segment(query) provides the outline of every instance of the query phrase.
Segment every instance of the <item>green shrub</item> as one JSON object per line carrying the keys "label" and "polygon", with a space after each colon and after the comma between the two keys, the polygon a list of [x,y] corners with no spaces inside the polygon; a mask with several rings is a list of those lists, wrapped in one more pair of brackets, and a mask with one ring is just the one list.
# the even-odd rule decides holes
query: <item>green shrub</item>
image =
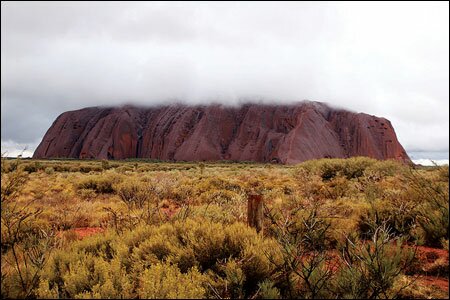
{"label": "green shrub", "polygon": [[148,186],[144,184],[133,181],[127,181],[115,186],[115,190],[117,191],[117,194],[121,199],[130,209],[135,208],[143,208],[145,204],[149,201],[152,195],[150,190]]}
{"label": "green shrub", "polygon": [[47,167],[46,169],[45,167],[45,173],[48,175],[54,174],[55,170],[51,167]]}
{"label": "green shrub", "polygon": [[[203,218],[215,222],[226,224],[230,224],[236,221],[236,215],[233,215],[231,211],[222,206],[215,204],[209,204],[205,205],[201,205],[192,207],[189,212],[189,216],[193,218]],[[181,210],[178,214],[179,215],[183,213]]]}
{"label": "green shrub", "polygon": [[445,238],[442,238],[441,240],[442,248],[448,251],[449,251],[449,240]]}
{"label": "green shrub", "polygon": [[[418,198],[418,213],[417,222],[420,227],[418,231],[419,235],[419,239],[423,239],[426,244],[431,246],[440,247],[442,238],[448,239],[449,235],[449,209],[448,182],[442,182],[427,178],[423,175],[411,169],[410,172],[406,175],[409,185],[414,193],[413,196]],[[437,171],[443,172],[444,168]]]}
{"label": "green shrub", "polygon": [[395,298],[404,286],[400,287],[397,291],[393,289],[395,282],[402,272],[406,270],[414,260],[414,252],[402,247],[403,239],[397,239],[395,244],[391,243],[394,241],[388,227],[384,225],[375,229],[372,241],[368,243],[364,243],[355,238],[354,235],[348,237],[345,243],[342,247],[342,258],[343,262],[335,279],[335,286],[333,289],[338,297],[349,299],[366,299],[389,298]]}
{"label": "green shrub", "polygon": [[111,166],[107,160],[103,160],[101,161],[102,167],[102,169],[105,171],[111,168]]}
{"label": "green shrub", "polygon": [[32,162],[28,163],[23,163],[22,166],[23,170],[29,173],[33,173],[43,169],[43,167],[41,163],[39,162],[30,163]]}
{"label": "green shrub", "polygon": [[118,177],[108,177],[97,175],[92,175],[82,179],[76,186],[77,189],[89,189],[93,190],[97,193],[102,194],[111,194],[115,192],[115,190],[113,186],[117,181]]}
{"label": "green shrub", "polygon": [[206,290],[204,286],[206,279],[205,275],[202,275],[197,269],[193,268],[184,274],[180,272],[178,268],[168,263],[157,263],[144,271],[139,284],[138,297],[146,299],[153,298],[160,299],[164,298],[173,299],[194,299],[205,298]]}
{"label": "green shrub", "polygon": [[275,287],[273,282],[270,280],[265,280],[259,284],[259,288],[260,288],[258,295],[258,299],[281,299],[281,297],[279,289]]}
{"label": "green shrub", "polygon": [[327,234],[330,224],[325,220],[318,216],[318,212],[316,208],[308,211],[301,211],[301,205],[285,216],[279,212],[269,211],[267,214],[271,222],[270,233],[278,242],[281,256],[281,260],[270,259],[270,261],[280,272],[281,284],[283,287],[284,297],[313,298],[327,298],[326,287],[333,274],[330,261],[331,257],[325,252],[328,247]]}
{"label": "green shrub", "polygon": [[388,176],[393,176],[396,174],[403,172],[405,170],[405,166],[398,162],[399,161],[389,160],[384,160],[382,161],[377,161],[377,162],[373,164],[368,166],[364,171],[364,175],[368,178],[375,181],[378,181]]}
{"label": "green shrub", "polygon": [[5,174],[10,172],[12,170],[11,166],[11,162],[2,154],[1,159],[1,174]]}
{"label": "green shrub", "polygon": [[398,237],[403,236],[406,238],[412,237],[415,226],[416,219],[418,215],[418,211],[415,203],[408,201],[403,201],[399,198],[398,201],[375,199],[377,200],[369,201],[369,208],[365,212],[361,214],[357,223],[357,227],[359,234],[362,239],[371,239],[377,227],[386,224],[390,229],[391,233]]}
{"label": "green shrub", "polygon": [[324,180],[329,180],[339,175],[345,176],[347,179],[358,178],[363,176],[366,169],[372,166],[377,163],[377,160],[371,158],[365,157],[353,157],[346,159],[325,159],[313,160],[302,163],[298,165],[298,168],[306,170],[309,174],[316,174],[320,176]]}
{"label": "green shrub", "polygon": [[207,192],[213,190],[223,190],[237,192],[243,192],[243,189],[239,183],[234,180],[226,179],[228,178],[218,177],[209,177],[207,178],[202,180],[198,183],[197,183],[195,187],[196,189],[196,193],[199,195],[205,192]]}
{"label": "green shrub", "polygon": [[350,184],[349,180],[342,176],[337,176],[332,177],[333,178],[326,182],[326,184],[323,189],[322,188],[321,194],[327,198],[333,199],[337,199],[343,197],[348,193]]}
{"label": "green shrub", "polygon": [[121,173],[125,173],[134,171],[134,167],[129,165],[122,165],[124,166],[120,166],[116,168],[115,167],[116,172]]}
{"label": "green shrub", "polygon": [[203,203],[214,203],[219,205],[222,204],[232,204],[240,200],[242,197],[241,195],[235,192],[227,190],[217,190],[213,189],[202,193],[199,197],[200,202]]}
{"label": "green shrub", "polygon": [[35,289],[38,284],[39,274],[46,263],[49,254],[53,246],[53,233],[42,225],[46,225],[45,222],[41,222],[39,217],[42,212],[42,208],[34,209],[29,206],[34,203],[34,199],[29,200],[28,203],[20,203],[19,198],[23,192],[24,187],[30,175],[24,171],[19,165],[20,161],[16,160],[16,167],[9,172],[1,174],[1,240],[2,266],[1,271],[2,287],[1,292],[2,298],[31,298],[35,296]]}

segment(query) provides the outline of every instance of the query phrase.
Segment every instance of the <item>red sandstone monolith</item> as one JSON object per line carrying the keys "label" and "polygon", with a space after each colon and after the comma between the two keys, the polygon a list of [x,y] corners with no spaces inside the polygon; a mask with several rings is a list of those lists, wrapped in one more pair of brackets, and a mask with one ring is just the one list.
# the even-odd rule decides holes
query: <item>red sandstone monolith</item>
{"label": "red sandstone monolith", "polygon": [[231,107],[219,105],[196,106],[176,105],[143,108],[134,106],[112,107],[94,107],[62,113],[54,122],[45,135],[34,153],[34,158],[122,159],[131,158],[145,158],[169,161],[214,161],[219,160],[269,162],[293,164],[312,159],[325,158],[344,158],[356,156],[366,156],[378,159],[392,159],[407,163],[411,161],[397,139],[395,132],[390,122],[384,118],[332,108],[323,103],[306,101],[288,105],[246,104],[238,107]]}

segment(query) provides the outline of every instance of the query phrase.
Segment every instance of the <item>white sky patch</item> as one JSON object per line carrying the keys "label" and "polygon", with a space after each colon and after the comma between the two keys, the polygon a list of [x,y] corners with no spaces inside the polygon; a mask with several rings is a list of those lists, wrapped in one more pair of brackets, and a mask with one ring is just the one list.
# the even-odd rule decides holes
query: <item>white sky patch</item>
{"label": "white sky patch", "polygon": [[440,160],[422,159],[418,159],[416,160],[412,160],[415,164],[419,164],[425,166],[431,166],[438,165],[440,166],[447,165],[448,167],[449,163],[449,159]]}
{"label": "white sky patch", "polygon": [[22,154],[22,157],[32,157],[34,151],[37,146],[36,144],[31,145],[30,149],[30,145],[17,143],[11,140],[5,141],[1,140],[1,153],[3,158],[3,156],[10,157],[17,157]]}
{"label": "white sky patch", "polygon": [[2,149],[4,139],[21,144],[32,144],[41,139],[56,117],[64,111],[99,105],[118,105],[131,102],[142,105],[169,104],[175,99],[189,104],[217,102],[236,104],[243,98],[264,99],[281,103],[309,99],[390,119],[400,142],[407,151],[438,151],[449,152],[449,2],[163,2],[3,2],[1,12],[1,120]]}

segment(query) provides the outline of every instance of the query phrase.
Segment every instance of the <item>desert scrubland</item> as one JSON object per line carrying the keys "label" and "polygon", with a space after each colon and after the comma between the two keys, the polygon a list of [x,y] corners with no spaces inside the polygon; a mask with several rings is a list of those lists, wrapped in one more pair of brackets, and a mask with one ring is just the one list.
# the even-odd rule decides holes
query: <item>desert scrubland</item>
{"label": "desert scrubland", "polygon": [[[407,166],[394,161],[384,161],[358,157],[347,159],[320,159],[293,165],[223,162],[177,163],[140,160],[108,161],[2,159],[1,186],[1,298],[323,298],[448,298],[448,185],[449,179],[448,166],[434,167]],[[263,201],[262,229],[258,231],[247,223],[248,199],[256,196]]]}

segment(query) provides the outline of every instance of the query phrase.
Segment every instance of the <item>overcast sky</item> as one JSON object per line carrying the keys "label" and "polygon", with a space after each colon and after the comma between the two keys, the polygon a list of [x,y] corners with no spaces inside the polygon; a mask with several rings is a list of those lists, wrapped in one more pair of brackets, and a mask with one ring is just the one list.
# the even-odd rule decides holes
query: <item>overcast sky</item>
{"label": "overcast sky", "polygon": [[449,2],[332,3],[322,2],[220,2],[216,3],[150,2],[60,2],[5,2],[1,3],[1,148],[11,154],[27,145],[30,155],[56,117],[63,112],[90,106],[133,103],[150,105],[178,101],[190,103],[237,103],[242,99],[264,99],[282,103],[307,99],[388,118],[392,122],[400,142],[413,159],[449,159]]}

